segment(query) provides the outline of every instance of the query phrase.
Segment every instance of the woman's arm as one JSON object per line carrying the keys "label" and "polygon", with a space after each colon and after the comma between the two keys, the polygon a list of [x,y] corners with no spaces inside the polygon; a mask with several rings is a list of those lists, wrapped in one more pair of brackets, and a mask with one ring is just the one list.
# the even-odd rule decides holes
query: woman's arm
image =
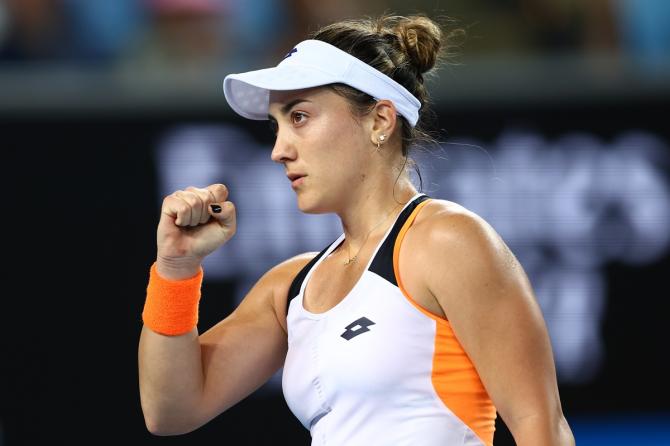
{"label": "woman's arm", "polygon": [[199,336],[196,328],[181,336],[165,336],[154,332],[147,327],[143,327],[138,348],[139,380],[141,403],[147,429],[157,435],[176,435],[186,433],[198,428],[240,401],[269,379],[283,364],[287,348],[285,320],[288,288],[295,275],[316,253],[307,253],[288,260],[276,266],[261,277],[235,310],[227,317]]}
{"label": "woman's arm", "polygon": [[543,316],[534,296],[531,285],[522,267],[501,238],[482,218],[462,208],[456,211],[445,205],[443,210],[436,212],[422,222],[426,227],[419,230],[428,254],[420,260],[424,283],[443,309],[463,347],[472,360],[494,404],[519,446],[574,445],[574,438],[562,412],[551,345]]}

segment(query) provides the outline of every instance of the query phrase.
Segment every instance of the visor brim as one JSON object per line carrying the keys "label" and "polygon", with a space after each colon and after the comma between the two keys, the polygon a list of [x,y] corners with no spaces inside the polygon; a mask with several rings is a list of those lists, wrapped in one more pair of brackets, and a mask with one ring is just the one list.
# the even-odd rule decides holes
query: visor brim
{"label": "visor brim", "polygon": [[231,108],[240,115],[249,119],[260,120],[268,120],[269,98],[270,91],[280,91],[297,90],[330,84],[338,82],[333,76],[313,67],[292,65],[286,65],[229,75],[225,77],[223,84],[224,94]]}

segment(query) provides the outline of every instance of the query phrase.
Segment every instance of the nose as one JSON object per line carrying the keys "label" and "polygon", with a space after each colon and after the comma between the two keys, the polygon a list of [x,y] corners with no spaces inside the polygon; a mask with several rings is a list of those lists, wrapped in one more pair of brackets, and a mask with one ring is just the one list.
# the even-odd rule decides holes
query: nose
{"label": "nose", "polygon": [[276,136],[275,143],[273,149],[271,153],[271,158],[274,162],[281,163],[285,163],[286,161],[290,161],[295,160],[296,156],[296,151],[294,146],[289,139],[281,129],[279,129]]}

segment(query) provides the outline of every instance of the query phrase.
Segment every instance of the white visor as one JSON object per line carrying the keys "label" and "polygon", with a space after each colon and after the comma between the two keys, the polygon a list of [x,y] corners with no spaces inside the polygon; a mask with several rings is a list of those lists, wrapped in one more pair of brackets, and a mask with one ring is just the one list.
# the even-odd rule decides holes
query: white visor
{"label": "white visor", "polygon": [[305,40],[292,49],[276,67],[228,75],[224,79],[223,86],[226,99],[233,110],[242,116],[250,119],[261,120],[268,119],[269,95],[270,90],[296,90],[336,83],[343,83],[370,95],[376,100],[387,99],[392,101],[398,113],[407,119],[413,128],[418,120],[421,105],[418,99],[401,85],[376,69],[334,46],[319,40]]}

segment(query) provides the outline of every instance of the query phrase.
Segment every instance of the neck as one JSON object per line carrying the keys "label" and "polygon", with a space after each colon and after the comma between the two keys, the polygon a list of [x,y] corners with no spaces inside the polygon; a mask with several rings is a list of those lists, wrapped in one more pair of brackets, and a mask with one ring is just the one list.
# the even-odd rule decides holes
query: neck
{"label": "neck", "polygon": [[348,197],[349,206],[337,213],[341,220],[348,250],[352,258],[368,240],[374,239],[385,233],[405,204],[418,192],[407,178],[401,178],[395,186],[395,196],[391,191],[392,187],[388,185],[377,187],[368,186],[361,188],[355,196]]}

